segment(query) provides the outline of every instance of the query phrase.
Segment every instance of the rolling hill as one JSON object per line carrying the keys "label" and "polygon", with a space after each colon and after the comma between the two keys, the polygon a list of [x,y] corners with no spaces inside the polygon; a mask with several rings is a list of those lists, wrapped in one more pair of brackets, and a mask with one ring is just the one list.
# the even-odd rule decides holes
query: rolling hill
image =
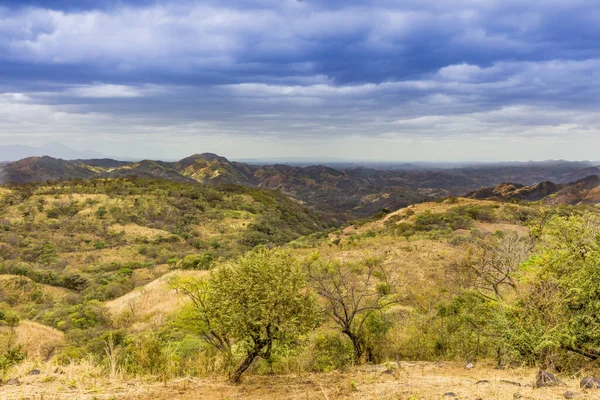
{"label": "rolling hill", "polygon": [[550,181],[561,185],[584,178],[591,173],[598,172],[599,168],[588,162],[551,161],[534,163],[474,165],[460,168],[387,170],[354,166],[338,169],[322,165],[305,166],[273,165],[254,165],[236,162],[212,153],[204,153],[190,156],[176,162],[146,160],[135,162],[100,159],[66,161],[49,157],[33,157],[0,166],[0,183],[24,183],[76,179],[139,177],[163,179],[185,183],[198,183],[214,185],[236,185],[277,190],[305,204],[325,211],[337,213],[347,219],[368,217],[384,210],[393,210],[415,203],[451,196],[461,195],[507,182],[515,182],[514,190],[502,186],[496,189],[484,189],[472,195],[484,198],[503,198],[504,191],[508,197],[539,200],[553,193],[556,189]]}
{"label": "rolling hill", "polygon": [[568,183],[554,183],[549,181],[545,181],[534,185],[528,186],[518,184],[506,183],[493,187],[481,189],[471,192],[467,196],[471,198],[480,199],[492,199],[508,201],[511,200],[540,201],[551,204],[567,204],[571,205],[582,204],[596,204],[600,203],[600,175],[591,175],[584,178]]}

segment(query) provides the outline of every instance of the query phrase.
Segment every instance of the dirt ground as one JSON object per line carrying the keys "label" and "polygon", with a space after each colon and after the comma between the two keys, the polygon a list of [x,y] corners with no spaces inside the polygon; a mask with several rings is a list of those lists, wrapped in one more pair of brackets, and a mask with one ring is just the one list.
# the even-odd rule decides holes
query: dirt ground
{"label": "dirt ground", "polygon": [[161,383],[155,379],[121,380],[75,370],[66,372],[55,368],[33,376],[24,372],[19,376],[20,384],[0,386],[0,400],[72,400],[112,399],[135,400],[149,399],[156,400],[218,400],[241,399],[256,400],[260,399],[323,400],[356,399],[388,400],[445,399],[497,400],[511,399],[600,399],[600,390],[579,390],[579,377],[559,377],[566,385],[552,388],[532,388],[536,372],[532,369],[515,369],[499,370],[477,365],[472,369],[449,363],[401,362],[399,368],[392,372],[383,366],[360,367],[343,373],[337,371],[325,374],[306,374],[275,376],[247,375],[241,385],[232,385],[220,379],[179,379]]}

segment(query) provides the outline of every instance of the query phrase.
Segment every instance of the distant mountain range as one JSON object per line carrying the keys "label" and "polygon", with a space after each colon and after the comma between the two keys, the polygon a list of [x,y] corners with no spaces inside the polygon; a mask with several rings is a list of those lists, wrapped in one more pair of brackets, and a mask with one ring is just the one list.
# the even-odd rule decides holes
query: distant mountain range
{"label": "distant mountain range", "polygon": [[92,150],[77,151],[60,142],[51,142],[41,147],[35,147],[23,145],[0,145],[0,162],[7,161],[16,161],[24,158],[31,157],[51,156],[51,157],[69,160],[78,159],[107,158],[107,156]]}
{"label": "distant mountain range", "polygon": [[[258,165],[234,162],[212,153],[195,154],[176,162],[145,160],[137,162],[119,161],[107,158],[77,159],[70,161],[46,156],[40,157],[29,157],[18,161],[0,165],[0,183],[21,183],[70,179],[114,178],[135,176],[170,180],[198,184],[224,185],[231,184],[278,190],[303,203],[325,210],[340,213],[348,218],[364,217],[372,215],[384,209],[393,210],[415,203],[452,195],[464,195],[469,192],[472,197],[483,198],[518,198],[537,200],[566,189],[567,183],[583,179],[589,184],[581,184],[586,188],[594,183],[594,179],[587,176],[600,175],[600,169],[589,162],[554,161],[531,163],[481,165],[449,169],[432,169],[384,170],[361,167],[342,168],[338,169],[322,165],[304,166],[291,166],[282,164]],[[516,184],[495,186],[503,182],[520,182]],[[568,201],[576,201],[579,197],[572,195]],[[587,201],[593,197],[586,197],[581,201]],[[558,182],[553,184],[546,181]]]}

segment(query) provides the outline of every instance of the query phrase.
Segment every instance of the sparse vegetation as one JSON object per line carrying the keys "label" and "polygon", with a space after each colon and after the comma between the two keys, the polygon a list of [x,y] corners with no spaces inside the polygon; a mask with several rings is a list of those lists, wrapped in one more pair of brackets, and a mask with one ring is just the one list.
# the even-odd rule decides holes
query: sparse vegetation
{"label": "sparse vegetation", "polygon": [[[595,328],[598,251],[598,213],[589,207],[502,203],[458,198],[419,204],[337,229],[327,217],[273,192],[234,186],[214,187],[129,178],[12,186],[0,192],[0,328],[3,334],[0,367],[8,377],[28,362],[51,363],[62,368],[86,362],[115,379],[151,376],[162,381],[186,377],[228,376],[233,383],[250,374],[322,373],[340,370],[349,373],[364,364],[379,364],[389,376],[400,373],[397,361],[487,362],[497,366],[538,366],[560,372],[592,369],[600,344]],[[348,392],[360,395],[369,384],[356,377],[342,384]],[[26,337],[42,337],[35,346]]]}

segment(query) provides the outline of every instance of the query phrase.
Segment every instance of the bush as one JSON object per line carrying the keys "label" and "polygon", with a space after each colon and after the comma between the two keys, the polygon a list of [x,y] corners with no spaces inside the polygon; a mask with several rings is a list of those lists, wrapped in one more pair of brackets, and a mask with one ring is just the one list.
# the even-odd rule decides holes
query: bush
{"label": "bush", "polygon": [[181,260],[178,265],[180,269],[189,270],[207,270],[211,268],[214,262],[214,258],[212,254],[207,252],[208,253],[200,254],[188,255]]}
{"label": "bush", "polygon": [[108,212],[104,206],[102,206],[98,208],[98,209],[95,213],[96,217],[99,219],[104,219],[106,216]]}
{"label": "bush", "polygon": [[21,345],[14,347],[10,348],[2,354],[0,354],[0,373],[4,373],[11,367],[18,364],[25,359],[25,354],[22,349]]}
{"label": "bush", "polygon": [[341,370],[352,363],[353,355],[352,343],[347,339],[336,332],[325,332],[317,334],[307,350],[311,356],[310,362],[308,369],[317,372],[329,372],[333,370]]}

